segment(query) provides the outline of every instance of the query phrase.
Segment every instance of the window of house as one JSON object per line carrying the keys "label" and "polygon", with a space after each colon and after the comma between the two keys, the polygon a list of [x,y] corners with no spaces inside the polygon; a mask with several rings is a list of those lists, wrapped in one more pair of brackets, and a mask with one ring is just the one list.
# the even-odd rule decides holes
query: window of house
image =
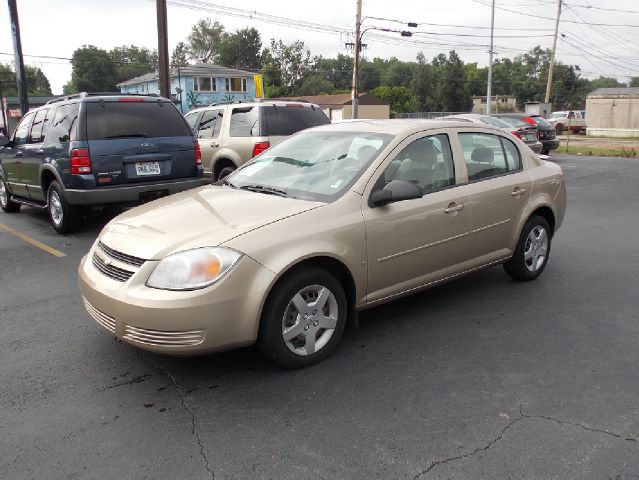
{"label": "window of house", "polygon": [[193,90],[199,92],[216,92],[216,81],[214,77],[194,77],[194,86]]}
{"label": "window of house", "polygon": [[243,78],[236,77],[238,78],[226,78],[225,81],[226,91],[233,92],[248,92],[247,79]]}

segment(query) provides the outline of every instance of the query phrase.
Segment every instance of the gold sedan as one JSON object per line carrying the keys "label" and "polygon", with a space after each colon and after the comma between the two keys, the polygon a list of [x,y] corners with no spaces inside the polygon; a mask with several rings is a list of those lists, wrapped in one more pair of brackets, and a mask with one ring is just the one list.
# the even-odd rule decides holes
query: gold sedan
{"label": "gold sedan", "polygon": [[347,320],[362,310],[499,263],[512,278],[523,281],[536,279],[547,265],[552,239],[564,219],[566,194],[562,170],[556,164],[539,159],[523,142],[494,128],[447,121],[352,121],[314,128],[295,135],[264,152],[220,183],[170,196],[127,211],[107,224],[79,268],[80,289],[87,311],[103,328],[132,345],[157,352],[188,356],[257,343],[266,356],[287,367],[305,367],[325,359],[337,346]]}

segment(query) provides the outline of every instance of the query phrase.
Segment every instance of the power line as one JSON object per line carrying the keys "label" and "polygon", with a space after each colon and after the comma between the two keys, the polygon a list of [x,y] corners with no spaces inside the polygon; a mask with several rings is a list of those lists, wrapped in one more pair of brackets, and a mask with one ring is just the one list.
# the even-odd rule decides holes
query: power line
{"label": "power line", "polygon": [[605,11],[625,13],[635,14],[639,14],[639,11],[633,10],[626,10],[610,8],[600,7],[589,5],[576,4],[570,3],[569,5],[572,7],[578,8],[598,10]]}
{"label": "power line", "polygon": [[[490,27],[465,25],[451,24],[432,23],[426,22],[415,22],[418,26],[425,25],[432,26],[451,27],[458,28],[475,29],[490,30]],[[495,30],[516,31],[550,31],[553,29],[541,28],[517,28],[495,27]],[[391,22],[398,23],[406,25],[411,22],[394,19],[380,17],[366,16],[367,19],[371,19]]]}

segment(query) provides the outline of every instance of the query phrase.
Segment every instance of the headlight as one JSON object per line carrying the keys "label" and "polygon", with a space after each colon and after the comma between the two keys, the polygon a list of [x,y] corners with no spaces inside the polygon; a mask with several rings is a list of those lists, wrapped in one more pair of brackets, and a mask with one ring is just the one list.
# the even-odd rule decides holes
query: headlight
{"label": "headlight", "polygon": [[208,247],[184,251],[170,255],[160,261],[151,274],[146,283],[147,287],[169,290],[190,290],[204,288],[218,280],[234,266],[240,258],[241,254],[233,250],[221,247]]}

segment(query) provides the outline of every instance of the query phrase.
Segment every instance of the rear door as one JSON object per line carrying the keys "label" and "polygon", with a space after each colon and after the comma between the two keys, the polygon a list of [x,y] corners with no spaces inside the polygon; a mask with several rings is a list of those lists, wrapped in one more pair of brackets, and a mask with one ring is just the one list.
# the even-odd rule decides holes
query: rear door
{"label": "rear door", "polygon": [[86,103],[86,138],[88,143],[93,173],[97,186],[105,186],[162,181],[197,176],[198,170],[195,163],[193,137],[187,123],[171,102],[158,100],[115,98],[115,99],[91,101]]}
{"label": "rear door", "polygon": [[202,165],[204,170],[207,174],[211,173],[213,161],[220,149],[220,135],[224,114],[224,109],[205,110],[201,116],[197,133],[197,137],[202,151]]}

